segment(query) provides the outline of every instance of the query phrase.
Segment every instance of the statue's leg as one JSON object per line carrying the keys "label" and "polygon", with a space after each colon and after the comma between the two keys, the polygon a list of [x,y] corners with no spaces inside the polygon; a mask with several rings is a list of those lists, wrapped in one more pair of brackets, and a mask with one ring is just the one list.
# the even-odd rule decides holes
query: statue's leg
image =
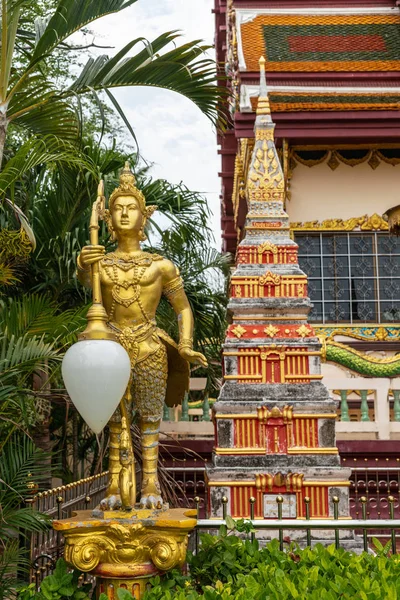
{"label": "statue's leg", "polygon": [[157,351],[135,366],[133,381],[133,399],[138,409],[140,417],[140,422],[142,453],[142,484],[140,504],[144,508],[161,508],[163,502],[157,472],[159,444],[159,431],[166,391],[168,371],[167,356],[165,347],[162,343]]}
{"label": "statue's leg", "polygon": [[107,489],[105,498],[101,501],[100,505],[103,510],[111,510],[119,508],[121,504],[119,488],[119,476],[121,467],[119,451],[121,428],[121,417],[119,407],[112,417],[109,423],[109,431],[110,435],[109,444],[109,473]]}
{"label": "statue's leg", "polygon": [[145,416],[140,418],[141,439],[142,449],[142,485],[140,503],[142,508],[162,508],[162,503],[161,490],[159,484],[157,470],[159,442],[159,432],[161,417],[155,420]]}

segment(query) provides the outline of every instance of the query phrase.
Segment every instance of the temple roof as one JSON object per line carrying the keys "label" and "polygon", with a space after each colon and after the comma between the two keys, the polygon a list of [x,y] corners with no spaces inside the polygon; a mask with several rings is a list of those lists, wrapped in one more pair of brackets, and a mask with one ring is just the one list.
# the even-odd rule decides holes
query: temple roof
{"label": "temple roof", "polygon": [[215,0],[217,58],[225,67],[226,80],[221,77],[220,83],[230,89],[229,110],[232,117],[231,126],[220,139],[222,163],[222,222],[224,249],[234,252],[247,212],[245,187],[255,139],[254,128],[259,87],[258,62],[260,56],[264,56],[267,88],[272,120],[276,125],[274,137],[277,146],[282,153],[285,179],[290,165],[288,157],[293,148],[350,146],[368,148],[374,145],[377,149],[400,147],[400,0]]}
{"label": "temple roof", "polygon": [[238,11],[236,18],[238,42],[239,71],[258,71],[258,60],[261,54],[266,57],[266,72],[311,72],[400,71],[400,15],[397,10],[395,14],[272,14],[268,12],[259,14],[258,11]]}
{"label": "temple roof", "polygon": [[[400,86],[398,91],[385,93],[379,92],[370,92],[362,93],[354,91],[349,93],[304,91],[302,92],[271,91],[269,95],[270,99],[271,109],[274,113],[278,112],[309,111],[321,111],[338,110],[342,111],[357,110],[399,110],[400,106]],[[255,110],[257,99],[254,97],[250,97],[250,104],[240,106],[243,112]]]}

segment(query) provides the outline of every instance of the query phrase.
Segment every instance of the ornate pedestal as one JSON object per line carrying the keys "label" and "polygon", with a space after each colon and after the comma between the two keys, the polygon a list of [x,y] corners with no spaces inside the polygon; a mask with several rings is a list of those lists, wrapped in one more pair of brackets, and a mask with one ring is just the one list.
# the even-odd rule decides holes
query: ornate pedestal
{"label": "ornate pedestal", "polygon": [[119,511],[107,511],[94,518],[92,511],[78,511],[73,518],[53,522],[53,528],[62,532],[65,539],[65,560],[74,567],[84,572],[89,572],[97,578],[97,597],[103,592],[112,600],[116,597],[116,589],[121,587],[130,591],[135,598],[142,598],[149,579],[158,574],[183,565],[187,549],[188,535],[196,525],[195,510],[186,509],[144,510],[139,509],[126,513]]}

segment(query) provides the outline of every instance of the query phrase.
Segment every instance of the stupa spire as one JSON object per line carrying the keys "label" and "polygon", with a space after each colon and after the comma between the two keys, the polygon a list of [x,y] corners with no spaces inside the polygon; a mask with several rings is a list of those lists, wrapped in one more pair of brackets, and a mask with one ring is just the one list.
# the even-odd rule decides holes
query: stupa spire
{"label": "stupa spire", "polygon": [[266,81],[265,68],[265,59],[262,55],[259,60],[260,72],[260,87],[258,100],[257,104],[256,115],[265,115],[269,116],[268,121],[272,123],[271,112]]}
{"label": "stupa spire", "polygon": [[274,131],[275,125],[272,120],[265,75],[265,60],[262,56],[260,59],[260,89],[256,112],[255,129],[255,144],[249,167],[247,181],[246,189],[249,207],[252,201],[278,201],[283,203],[285,194],[284,177],[281,165],[274,142]]}

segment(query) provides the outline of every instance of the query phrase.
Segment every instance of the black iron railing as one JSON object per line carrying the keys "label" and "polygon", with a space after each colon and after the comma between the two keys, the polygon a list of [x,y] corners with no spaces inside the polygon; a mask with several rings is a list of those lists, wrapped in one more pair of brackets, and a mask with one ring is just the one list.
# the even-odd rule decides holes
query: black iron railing
{"label": "black iron railing", "polygon": [[[74,511],[94,508],[100,502],[107,486],[108,471],[100,474],[87,478],[37,494],[27,501],[33,508],[47,515],[52,519],[61,519],[70,517]],[[31,580],[35,582],[38,587],[42,579],[52,571],[57,559],[62,555],[63,539],[61,534],[50,528],[46,531],[32,534],[30,541],[31,573]]]}
{"label": "black iron railing", "polygon": [[[367,500],[365,496],[360,499],[362,514],[361,519],[351,519],[339,517],[339,497],[333,497],[333,519],[310,519],[310,499],[305,497],[305,519],[283,518],[283,509],[284,497],[280,495],[276,496],[278,519],[254,519],[254,512],[255,498],[250,498],[250,521],[253,526],[253,531],[249,534],[253,541],[257,531],[268,530],[273,535],[274,531],[278,533],[280,550],[284,550],[285,542],[290,541],[290,533],[304,531],[305,537],[300,544],[310,546],[318,540],[312,540],[312,535],[319,531],[328,531],[332,533],[332,539],[326,538],[324,542],[334,542],[337,549],[342,543],[340,533],[347,531],[353,532],[357,534],[361,533],[362,537],[355,535],[354,540],[358,544],[359,548],[367,552],[371,549],[370,542],[373,536],[379,538],[389,536],[391,541],[391,550],[393,554],[397,554],[397,547],[400,540],[400,520],[394,517],[395,500],[394,496],[388,496],[389,514],[389,519],[372,519],[367,517]],[[221,525],[227,525],[227,506],[228,500],[225,496],[221,499],[222,507],[222,519],[200,519],[200,497],[195,499],[198,518],[195,534],[195,545],[197,550],[199,546],[199,537],[198,533],[200,530],[217,531]]]}

